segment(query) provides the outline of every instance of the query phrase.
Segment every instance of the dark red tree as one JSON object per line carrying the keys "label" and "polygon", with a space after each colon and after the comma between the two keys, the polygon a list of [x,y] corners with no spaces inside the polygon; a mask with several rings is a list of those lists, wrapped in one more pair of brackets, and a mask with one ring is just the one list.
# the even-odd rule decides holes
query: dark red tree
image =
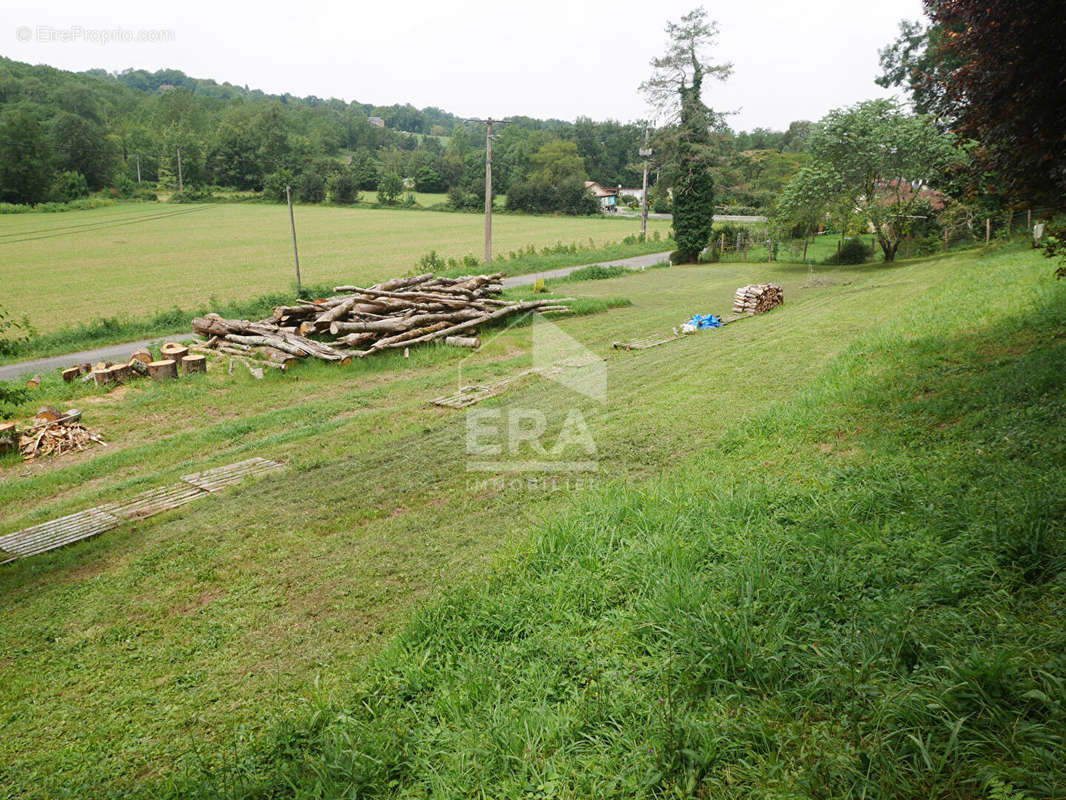
{"label": "dark red tree", "polygon": [[936,75],[944,87],[942,110],[953,119],[957,132],[977,141],[976,162],[1008,185],[998,187],[1018,200],[1061,207],[1066,203],[1066,11],[1059,2],[1043,0],[925,0],[926,13],[943,34],[938,44],[950,58],[951,68]]}

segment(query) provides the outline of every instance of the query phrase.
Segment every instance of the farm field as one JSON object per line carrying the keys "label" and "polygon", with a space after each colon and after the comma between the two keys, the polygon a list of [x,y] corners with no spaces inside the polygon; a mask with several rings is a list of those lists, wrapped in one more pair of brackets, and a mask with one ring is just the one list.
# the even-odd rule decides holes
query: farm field
{"label": "farm field", "polygon": [[[351,676],[366,674],[369,660],[402,629],[412,609],[425,605],[430,616],[438,598],[497,574],[506,598],[511,566],[541,538],[546,520],[580,518],[627,486],[637,491],[684,472],[694,459],[740,485],[764,480],[832,483],[834,470],[864,469],[871,442],[863,402],[886,402],[867,392],[866,354],[879,354],[878,371],[909,371],[904,343],[956,335],[957,326],[1008,327],[1012,307],[1063,300],[1047,293],[1045,263],[1027,251],[981,258],[969,253],[902,264],[819,271],[825,283],[809,289],[804,265],[721,264],[653,270],[616,279],[558,286],[568,296],[629,299],[632,305],[557,322],[561,329],[607,359],[608,403],[585,402],[541,379],[518,384],[486,408],[537,407],[553,418],[580,401],[597,447],[598,474],[586,489],[529,490],[478,484],[464,472],[465,413],[428,406],[427,400],[455,389],[462,355],[441,347],[363,361],[346,370],[312,363],[256,383],[244,373],[101,393],[48,379],[54,401],[79,405],[110,446],[48,463],[25,465],[9,459],[0,466],[0,533],[171,481],[175,476],[257,455],[286,461],[287,472],[81,544],[0,570],[5,679],[0,685],[5,734],[0,741],[3,782],[15,795],[114,794],[154,779],[181,780],[184,760],[215,766],[284,717],[351,696]],[[784,286],[787,305],[771,314],[643,352],[613,352],[611,342],[667,331],[693,313],[726,312],[735,286],[769,279]],[[462,382],[484,382],[529,368],[530,326],[508,329],[463,363]],[[803,425],[834,426],[819,416],[812,396],[854,407],[833,433],[786,426],[795,406]],[[1046,340],[1023,328],[987,358],[1002,366]],[[743,450],[744,437],[754,429],[770,435],[764,453]],[[553,757],[574,774],[582,772],[562,749]],[[928,391],[938,397],[940,377],[925,368]],[[724,441],[746,454],[733,468]],[[424,752],[448,768],[447,754]],[[448,724],[465,731],[465,716]]]}
{"label": "farm field", "polygon": [[[292,288],[294,280],[288,213],[284,206],[263,204],[143,205],[126,204],[85,211],[0,216],[0,278],[5,288],[3,303],[15,320],[25,315],[42,334],[102,317],[125,316],[143,317],[175,307],[186,309],[203,307],[212,300],[239,301]],[[401,210],[297,206],[296,219],[303,283],[313,285],[379,280],[407,273],[431,249],[446,258],[482,253],[483,219],[480,215]],[[639,224],[631,220],[501,215],[494,217],[494,252],[500,257],[529,245],[615,243],[639,231]],[[669,235],[669,221],[649,221],[649,231]]]}

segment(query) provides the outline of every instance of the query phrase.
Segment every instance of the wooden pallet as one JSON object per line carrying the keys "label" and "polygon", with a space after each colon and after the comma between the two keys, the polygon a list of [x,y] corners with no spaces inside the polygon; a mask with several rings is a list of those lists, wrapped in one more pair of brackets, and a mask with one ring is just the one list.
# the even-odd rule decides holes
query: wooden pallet
{"label": "wooden pallet", "polygon": [[179,507],[195,500],[239,483],[246,478],[284,468],[279,462],[257,457],[226,466],[184,476],[178,484],[146,491],[126,501],[115,502],[92,508],[0,537],[0,563],[5,563],[52,550],[111,530],[127,522],[142,519]]}

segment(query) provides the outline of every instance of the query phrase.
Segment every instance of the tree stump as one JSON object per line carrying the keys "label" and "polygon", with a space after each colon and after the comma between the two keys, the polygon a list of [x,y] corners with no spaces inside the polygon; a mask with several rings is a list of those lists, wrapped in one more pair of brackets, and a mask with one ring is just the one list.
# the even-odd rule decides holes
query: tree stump
{"label": "tree stump", "polygon": [[206,357],[203,355],[184,355],[181,360],[182,374],[187,375],[195,373],[206,373]]}
{"label": "tree stump", "polygon": [[154,361],[148,364],[148,371],[150,376],[153,380],[160,381],[177,378],[178,375],[176,362],[172,359],[167,358],[158,361]]}
{"label": "tree stump", "polygon": [[101,369],[94,368],[91,374],[94,381],[97,386],[104,386],[108,384],[111,379],[109,368],[105,367]]}
{"label": "tree stump", "polygon": [[117,364],[108,368],[107,373],[110,377],[110,381],[116,383],[123,383],[128,382],[131,376],[131,368],[126,364]]}
{"label": "tree stump", "polygon": [[132,353],[129,360],[131,362],[135,360],[140,362],[146,365],[152,362],[153,358],[150,352],[147,348],[140,348]]}
{"label": "tree stump", "polygon": [[40,374],[36,374],[26,381],[26,387],[29,389],[36,389],[40,384],[42,379]]}
{"label": "tree stump", "polygon": [[79,366],[73,366],[63,370],[61,374],[64,382],[70,383],[77,377],[82,374]]}
{"label": "tree stump", "polygon": [[34,418],[34,422],[37,423],[52,422],[58,420],[62,415],[56,407],[48,406],[44,406],[39,409]]}
{"label": "tree stump", "polygon": [[162,345],[161,350],[161,360],[171,359],[180,364],[181,359],[188,354],[188,347],[179,343],[173,342],[167,342]]}

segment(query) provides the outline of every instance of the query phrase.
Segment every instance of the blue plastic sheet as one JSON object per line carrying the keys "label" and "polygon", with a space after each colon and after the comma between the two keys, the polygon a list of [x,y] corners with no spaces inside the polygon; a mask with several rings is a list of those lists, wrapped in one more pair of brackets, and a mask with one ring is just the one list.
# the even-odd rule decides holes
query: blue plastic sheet
{"label": "blue plastic sheet", "polygon": [[699,329],[703,329],[720,328],[722,324],[719,318],[712,314],[705,315],[695,314],[685,323]]}

